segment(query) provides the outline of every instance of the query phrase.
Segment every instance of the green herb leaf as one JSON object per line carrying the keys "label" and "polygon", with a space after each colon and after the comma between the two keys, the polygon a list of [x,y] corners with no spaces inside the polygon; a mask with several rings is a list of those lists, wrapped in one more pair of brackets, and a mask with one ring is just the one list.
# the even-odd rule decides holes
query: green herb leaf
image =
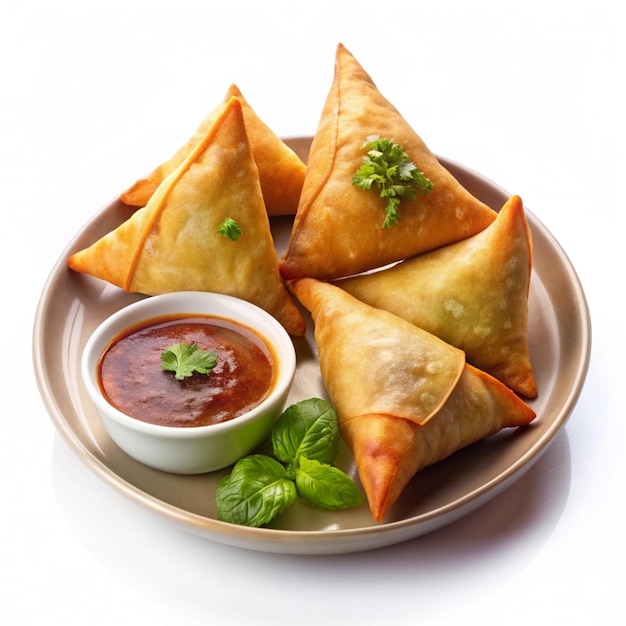
{"label": "green herb leaf", "polygon": [[350,508],[356,506],[364,501],[364,495],[351,478],[337,468],[305,457],[300,455],[296,472],[296,485],[299,495],[308,501],[312,505],[322,509],[331,510]]}
{"label": "green herb leaf", "polygon": [[368,149],[363,159],[363,163],[354,175],[352,181],[352,185],[367,191],[376,188],[379,192],[380,197],[388,200],[385,209],[386,216],[382,224],[382,228],[391,228],[399,219],[398,208],[402,200],[414,200],[418,193],[428,193],[433,187],[432,183],[411,161],[401,145],[393,143],[391,139],[371,136],[364,142],[363,147]]}
{"label": "green herb leaf", "polygon": [[286,469],[281,463],[265,455],[257,454],[245,457],[236,463],[231,473],[224,477],[218,485],[216,496],[218,519],[235,524],[257,527],[265,525],[294,502],[297,496],[297,492],[294,482],[286,477]]}
{"label": "green herb leaf", "polygon": [[285,463],[295,463],[300,456],[330,464],[334,463],[337,455],[339,444],[339,436],[336,413],[332,405],[322,399],[312,398],[292,405],[285,410],[274,425],[271,438],[273,452],[277,459]]}
{"label": "green herb leaf", "polygon": [[[218,518],[223,521],[250,526],[261,526],[269,522],[293,503],[298,495],[316,507],[332,510],[353,507],[366,500],[363,493],[350,477],[332,465],[337,453],[339,438],[336,412],[328,402],[315,398],[294,404],[287,408],[274,425],[271,437],[274,455],[280,454],[280,461],[263,454],[253,454],[238,460],[231,472],[219,482],[216,497]],[[308,457],[309,452],[319,458]]]}
{"label": "green herb leaf", "polygon": [[175,379],[182,380],[196,372],[207,375],[216,365],[218,356],[217,352],[213,351],[200,350],[196,343],[189,344],[185,342],[173,345],[163,352],[161,356],[161,368],[167,371],[175,371]]}
{"label": "green herb leaf", "polygon": [[236,241],[242,234],[242,230],[238,223],[234,219],[227,217],[218,228],[217,232],[232,241]]}

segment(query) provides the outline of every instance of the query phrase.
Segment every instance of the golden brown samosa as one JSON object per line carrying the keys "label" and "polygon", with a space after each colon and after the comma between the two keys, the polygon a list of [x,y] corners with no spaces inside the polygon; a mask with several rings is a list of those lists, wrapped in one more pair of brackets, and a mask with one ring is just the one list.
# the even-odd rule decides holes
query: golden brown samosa
{"label": "golden brown samosa", "polygon": [[[69,267],[107,281],[127,291],[152,295],[175,291],[213,291],[242,298],[259,306],[278,319],[292,335],[302,335],[305,330],[304,320],[278,274],[278,262],[262,197],[257,168],[250,150],[240,101],[234,96],[205,136],[182,163],[161,183],[144,208],[139,209],[127,220],[87,248],[72,255],[68,261]],[[238,239],[232,240],[217,231],[227,218],[234,220],[243,231]]]}
{"label": "golden brown samosa", "polygon": [[[349,51],[340,44],[337,49],[334,80],[322,111],[318,128],[310,149],[306,175],[290,241],[281,261],[280,270],[284,278],[312,277],[330,279],[351,275],[409,257],[473,235],[488,226],[496,217],[496,212],[470,194],[439,162],[420,137],[398,111],[379,91],[370,77]],[[386,201],[374,189],[367,191],[352,185],[353,176],[361,166],[365,152],[363,145],[370,135],[388,139],[402,147],[410,159],[433,184],[431,192],[417,195],[416,199],[402,201],[399,210],[399,221],[389,228],[383,228]]]}
{"label": "golden brown samosa", "polygon": [[237,97],[241,102],[252,153],[259,170],[259,178],[267,212],[270,216],[279,215],[293,215],[296,210],[305,175],[306,166],[293,150],[287,146],[257,114],[244,97],[238,87],[234,84],[229,87],[224,99],[202,122],[192,137],[167,161],[156,168],[147,178],[138,180],[120,196],[124,203],[133,206],[144,207],[160,183],[180,165],[207,133],[232,97]]}
{"label": "golden brown samosa", "polygon": [[357,298],[375,307],[387,310],[434,334],[464,351],[468,362],[492,375],[518,393],[530,398],[537,396],[537,387],[528,348],[528,295],[532,264],[532,240],[521,198],[513,196],[505,203],[496,220],[488,228],[472,237],[407,260],[390,268],[340,281],[335,283]]}
{"label": "golden brown samosa", "polygon": [[506,386],[487,374],[465,363],[463,353],[423,330],[389,312],[369,306],[334,285],[314,279],[304,278],[289,283],[296,296],[312,314],[322,378],[338,416],[340,433],[353,452],[359,476],[367,497],[372,516],[378,521],[382,520],[408,483],[419,470],[449,456],[458,450],[504,428],[526,425],[534,419],[535,412]]}

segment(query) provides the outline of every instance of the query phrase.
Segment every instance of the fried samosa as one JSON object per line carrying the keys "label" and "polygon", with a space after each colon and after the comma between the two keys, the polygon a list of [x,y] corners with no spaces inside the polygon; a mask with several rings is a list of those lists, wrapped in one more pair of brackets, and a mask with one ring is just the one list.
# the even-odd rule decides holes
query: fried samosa
{"label": "fried samosa", "polygon": [[352,451],[372,515],[376,521],[381,521],[412,478],[420,469],[444,459],[464,447],[505,428],[527,425],[535,418],[535,412],[512,391],[498,380],[466,363],[462,352],[394,314],[367,305],[330,283],[306,278],[289,282],[289,286],[301,302],[312,314],[322,378],[338,416],[340,433]]}
{"label": "fried samosa", "polygon": [[[280,271],[284,278],[314,277],[327,280],[351,275],[422,253],[476,234],[493,222],[497,213],[470,194],[437,159],[401,114],[379,91],[370,77],[349,51],[340,44],[337,49],[334,80],[322,111],[320,121],[310,149],[304,183],[289,244],[281,260]],[[371,135],[388,139],[402,147],[412,162],[433,184],[431,191],[417,196],[414,200],[402,200],[399,209],[399,221],[389,228],[383,228],[386,200],[373,188],[367,191],[352,184],[353,177],[362,164],[365,153],[364,143]]]}
{"label": "fried samosa", "polygon": [[[70,268],[107,281],[127,291],[152,295],[175,291],[212,291],[235,296],[256,304],[278,319],[292,335],[302,335],[305,330],[304,319],[280,277],[277,258],[260,187],[258,171],[250,150],[240,100],[233,97],[204,137],[181,164],[159,186],[145,207],[139,209],[127,220],[87,248],[72,255],[68,262]],[[241,230],[240,238],[230,238],[218,232],[226,220],[234,220]]]}
{"label": "fried samosa", "polygon": [[233,84],[228,90],[223,101],[204,119],[192,137],[167,161],[155,169],[147,178],[136,181],[130,188],[121,194],[121,200],[128,205],[142,207],[146,205],[149,199],[161,182],[184,161],[213,125],[230,99],[235,96],[241,101],[246,127],[253,156],[259,170],[259,177],[264,200],[268,215],[293,215],[296,210],[305,175],[306,166],[293,150],[287,146],[257,114],[244,97],[238,87]]}
{"label": "fried samosa", "polygon": [[532,241],[521,198],[513,196],[504,205],[497,218],[489,227],[472,237],[407,260],[387,269],[338,281],[337,285],[360,300],[398,315],[464,351],[468,362],[497,378],[516,392],[530,398],[537,395],[537,386],[529,355],[528,338],[528,296],[532,264]]}

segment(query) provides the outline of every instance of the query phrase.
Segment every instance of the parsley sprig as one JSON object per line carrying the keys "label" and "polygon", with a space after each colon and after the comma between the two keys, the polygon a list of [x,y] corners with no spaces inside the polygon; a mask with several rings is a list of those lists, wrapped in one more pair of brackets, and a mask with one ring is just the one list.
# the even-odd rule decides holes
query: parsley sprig
{"label": "parsley sprig", "polygon": [[410,159],[401,145],[393,143],[392,139],[369,136],[362,146],[368,150],[363,159],[363,163],[354,175],[352,181],[353,185],[364,190],[370,190],[374,187],[379,190],[380,197],[388,199],[385,209],[386,215],[382,228],[390,228],[399,220],[398,210],[401,200],[414,200],[418,193],[428,193],[433,187],[432,183],[418,168]]}
{"label": "parsley sprig", "polygon": [[161,366],[163,370],[175,372],[175,378],[181,380],[192,375],[195,371],[201,374],[207,374],[214,368],[217,363],[218,355],[216,351],[208,351],[199,349],[196,343],[189,344],[184,342],[171,346],[161,354]]}

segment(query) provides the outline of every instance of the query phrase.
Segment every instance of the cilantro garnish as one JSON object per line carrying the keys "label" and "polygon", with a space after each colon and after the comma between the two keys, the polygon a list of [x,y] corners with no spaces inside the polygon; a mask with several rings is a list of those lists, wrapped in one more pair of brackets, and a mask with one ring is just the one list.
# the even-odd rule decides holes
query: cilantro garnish
{"label": "cilantro garnish", "polygon": [[161,364],[162,369],[175,372],[175,378],[181,380],[192,375],[195,371],[201,374],[208,374],[216,365],[218,356],[216,351],[208,351],[199,349],[196,343],[189,344],[183,342],[169,347],[161,356],[162,363]]}
{"label": "cilantro garnish", "polygon": [[381,198],[387,198],[386,215],[382,228],[389,228],[395,224],[399,218],[398,210],[401,200],[414,200],[418,193],[428,193],[433,187],[432,183],[411,161],[401,145],[393,143],[391,139],[375,136],[369,136],[362,146],[368,150],[363,159],[363,163],[354,175],[352,180],[352,184],[364,190],[369,190],[373,187],[378,188]]}
{"label": "cilantro garnish", "polygon": [[242,230],[238,223],[234,219],[227,217],[218,228],[217,232],[232,241],[236,241],[242,234]]}

